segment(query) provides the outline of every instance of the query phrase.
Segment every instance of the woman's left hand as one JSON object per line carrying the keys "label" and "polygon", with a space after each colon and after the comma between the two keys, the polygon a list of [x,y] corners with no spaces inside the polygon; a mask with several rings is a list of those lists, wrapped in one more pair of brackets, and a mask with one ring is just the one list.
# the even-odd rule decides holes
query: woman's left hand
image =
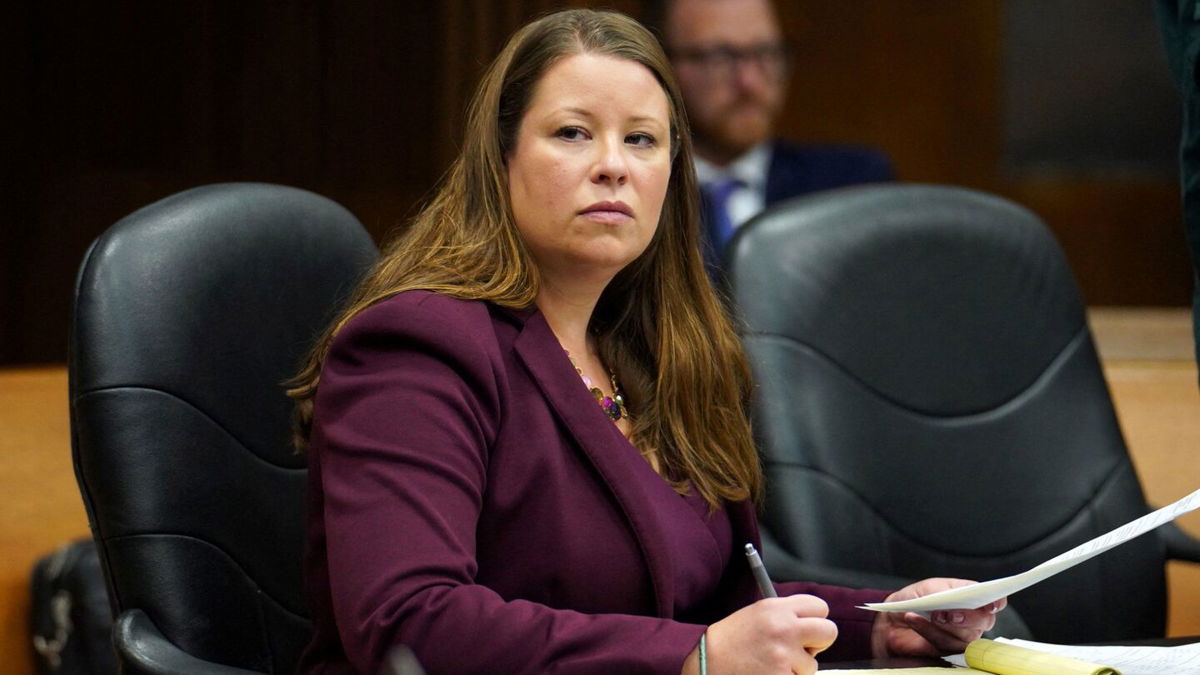
{"label": "woman's left hand", "polygon": [[[976,639],[995,625],[995,614],[1006,607],[1007,599],[1001,599],[975,610],[941,610],[933,612],[928,620],[912,612],[884,612],[876,618],[872,633],[872,650],[875,657],[898,656],[931,656],[964,652],[969,641]],[[944,578],[929,578],[915,583],[888,595],[886,602],[907,600],[945,590],[975,583],[967,580]]]}

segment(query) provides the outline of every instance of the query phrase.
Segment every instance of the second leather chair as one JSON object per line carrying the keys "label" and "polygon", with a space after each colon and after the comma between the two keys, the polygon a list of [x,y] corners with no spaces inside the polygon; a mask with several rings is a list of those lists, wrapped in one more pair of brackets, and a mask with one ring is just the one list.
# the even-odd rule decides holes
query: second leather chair
{"label": "second leather chair", "polygon": [[[781,204],[744,226],[731,244],[729,267],[732,294],[744,325],[744,340],[758,384],[752,411],[768,480],[763,524],[778,546],[768,551],[767,566],[796,563],[840,569],[844,583],[860,572],[908,577],[953,576],[983,580],[1017,573],[1147,512],[1147,505],[1124,442],[1086,321],[1084,305],[1066,258],[1049,231],[1032,213],[1001,198],[959,188],[912,185],[852,187]],[[1163,636],[1165,621],[1164,562],[1168,551],[1200,562],[1200,546],[1171,528],[1138,539],[1010,598],[1038,640],[1088,642]]]}

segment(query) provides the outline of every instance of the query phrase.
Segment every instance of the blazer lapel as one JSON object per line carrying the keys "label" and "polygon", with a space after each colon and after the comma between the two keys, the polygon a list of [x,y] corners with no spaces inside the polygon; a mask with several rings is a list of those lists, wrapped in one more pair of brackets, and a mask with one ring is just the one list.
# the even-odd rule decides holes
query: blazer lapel
{"label": "blazer lapel", "polygon": [[801,194],[810,190],[809,181],[802,167],[802,158],[793,155],[788,149],[780,147],[778,143],[772,143],[764,194],[765,204],[769,206],[784,199]]}
{"label": "blazer lapel", "polygon": [[593,464],[622,509],[638,541],[649,569],[658,615],[666,617],[673,613],[674,592],[669,553],[662,544],[665,539],[651,507],[631,464],[622,457],[628,449],[617,445],[624,442],[611,428],[612,423],[605,417],[571,365],[565,353],[539,311],[529,316],[514,344],[516,352],[551,405],[587,458]]}

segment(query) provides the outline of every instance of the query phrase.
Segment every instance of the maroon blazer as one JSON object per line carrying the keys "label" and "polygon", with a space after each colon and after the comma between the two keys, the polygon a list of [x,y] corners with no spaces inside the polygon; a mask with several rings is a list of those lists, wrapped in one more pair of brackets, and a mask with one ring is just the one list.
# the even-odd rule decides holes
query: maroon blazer
{"label": "maroon blazer", "polygon": [[[420,291],[400,294],[365,311],[339,332],[326,362],[317,394],[309,463],[309,519],[306,582],[315,634],[302,659],[301,672],[375,673],[392,645],[409,644],[429,673],[677,673],[707,625],[758,598],[740,545],[758,541],[755,513],[747,502],[726,505],[735,553],[724,561],[714,558],[716,590],[693,606],[677,607],[676,556],[711,555],[708,551],[674,550],[642,474],[646,466],[628,460],[634,450],[591,398],[541,314],[533,309],[518,312]],[[811,592],[827,600],[841,631],[828,658],[867,657],[872,615],[853,606],[882,599],[884,593],[799,583],[780,585],[783,593]]]}

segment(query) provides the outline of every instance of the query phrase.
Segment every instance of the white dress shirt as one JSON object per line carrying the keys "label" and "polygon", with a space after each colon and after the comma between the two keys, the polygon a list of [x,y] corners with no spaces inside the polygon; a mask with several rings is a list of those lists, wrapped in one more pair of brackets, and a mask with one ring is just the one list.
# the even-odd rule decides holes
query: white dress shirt
{"label": "white dress shirt", "polygon": [[730,221],[735,228],[740,226],[765,208],[765,194],[767,177],[772,148],[769,143],[764,142],[754,147],[731,163],[723,167],[719,167],[697,156],[695,158],[695,168],[701,185],[733,177],[743,184],[734,190],[728,199],[727,208]]}

